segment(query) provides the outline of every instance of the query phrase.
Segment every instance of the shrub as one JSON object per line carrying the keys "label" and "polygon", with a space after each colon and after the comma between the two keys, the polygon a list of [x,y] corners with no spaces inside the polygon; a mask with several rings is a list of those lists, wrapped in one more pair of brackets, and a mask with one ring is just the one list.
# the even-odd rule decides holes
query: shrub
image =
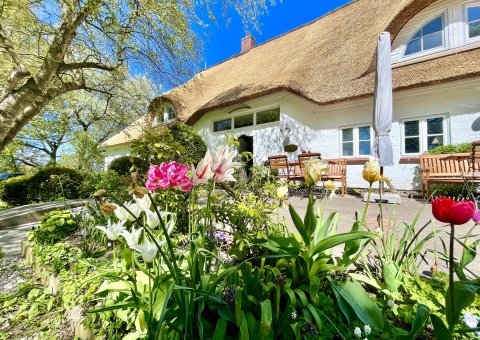
{"label": "shrub", "polygon": [[29,181],[32,175],[25,175],[16,177],[0,182],[0,199],[8,204],[13,205],[23,205],[28,203],[27,197]]}
{"label": "shrub", "polygon": [[146,131],[144,137],[133,142],[132,145],[132,156],[141,158],[146,165],[151,164],[159,164],[163,162],[169,162],[174,160],[179,163],[188,165],[193,164],[197,164],[203,157],[207,149],[205,144],[202,138],[194,128],[188,126],[183,123],[178,122],[166,127],[162,127],[156,130]]}
{"label": "shrub", "polygon": [[463,144],[451,145],[445,145],[436,147],[429,150],[424,154],[441,154],[462,153],[467,153],[471,152],[471,147],[472,149],[471,143],[461,143]]}
{"label": "shrub", "polygon": [[40,244],[53,244],[75,231],[78,225],[74,215],[69,211],[55,210],[47,213],[42,216],[41,223],[38,227],[34,228],[31,234],[31,239]]}
{"label": "shrub", "polygon": [[130,175],[132,166],[133,166],[141,173],[145,173],[148,169],[148,163],[144,162],[141,158],[137,157],[123,156],[117,158],[113,160],[109,166],[108,170],[113,171],[120,175],[124,175],[126,176]]}
{"label": "shrub", "polygon": [[[12,205],[21,205],[44,201],[51,201],[65,196],[65,198],[79,198],[84,197],[81,190],[84,177],[81,173],[73,169],[61,167],[47,167],[39,169],[35,174],[16,177],[0,182],[0,199]],[[63,189],[63,193],[59,182],[61,181]],[[52,175],[58,176],[58,178],[51,178]]]}
{"label": "shrub", "polygon": [[131,196],[128,193],[127,187],[128,187],[131,180],[130,175],[126,176],[121,175],[114,171],[110,170],[105,172],[94,172],[86,173],[81,189],[81,197],[89,197],[98,190],[103,189],[107,190],[121,201],[130,200]]}
{"label": "shrub", "polygon": [[[34,202],[51,201],[60,198],[64,196],[66,199],[73,198],[79,198],[84,177],[79,171],[73,169],[62,167],[45,167],[36,172],[29,180],[27,199],[28,202]],[[51,177],[54,175],[58,177]]]}

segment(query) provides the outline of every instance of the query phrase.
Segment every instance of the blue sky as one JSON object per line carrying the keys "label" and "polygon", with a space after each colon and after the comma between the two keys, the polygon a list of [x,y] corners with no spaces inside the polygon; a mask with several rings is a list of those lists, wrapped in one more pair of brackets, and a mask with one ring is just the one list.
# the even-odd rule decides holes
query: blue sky
{"label": "blue sky", "polygon": [[[256,40],[256,44],[264,42],[304,24],[316,19],[321,16],[351,1],[349,0],[284,0],[281,2],[277,0],[277,4],[273,7],[269,7],[268,12],[260,18],[261,26],[261,32],[251,31]],[[245,35],[239,14],[230,10],[228,23],[224,16],[223,18],[219,7],[217,14],[217,23],[209,22],[209,27],[201,32],[198,32],[204,43],[204,61],[200,67],[203,68],[205,64],[209,67],[233,56],[240,52],[240,41]]]}

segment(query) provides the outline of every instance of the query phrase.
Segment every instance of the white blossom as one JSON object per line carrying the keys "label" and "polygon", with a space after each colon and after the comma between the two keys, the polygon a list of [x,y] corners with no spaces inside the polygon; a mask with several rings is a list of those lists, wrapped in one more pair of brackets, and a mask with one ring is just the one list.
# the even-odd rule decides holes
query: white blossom
{"label": "white blossom", "polygon": [[477,327],[479,319],[480,318],[475,315],[470,313],[467,313],[463,315],[463,320],[466,325],[471,328],[473,328]]}
{"label": "white blossom", "polygon": [[387,301],[387,306],[390,308],[394,308],[395,306],[395,301],[390,299]]}
{"label": "white blossom", "polygon": [[[155,243],[147,239],[144,244],[132,246],[131,248],[141,253],[143,260],[147,263],[149,263],[153,261],[157,255],[158,249]],[[157,241],[160,247],[164,245],[166,241]]]}
{"label": "white blossom", "polygon": [[364,332],[367,336],[368,335],[371,333],[371,327],[369,325],[365,325],[364,328]]}
{"label": "white blossom", "polygon": [[149,210],[152,204],[152,202],[149,195],[147,194],[146,194],[141,198],[139,198],[134,195],[133,196],[134,199],[136,203],[141,210],[145,211]]}
{"label": "white blossom", "polygon": [[358,338],[361,338],[362,334],[362,332],[360,328],[359,327],[355,327],[354,331],[354,335]]}
{"label": "white blossom", "polygon": [[117,223],[112,224],[110,220],[109,220],[107,224],[107,226],[96,226],[95,228],[103,231],[106,235],[108,239],[113,241],[117,240],[122,233],[125,229],[123,225],[124,225],[125,221],[121,221]]}
{"label": "white blossom", "polygon": [[149,210],[145,210],[147,226],[148,224],[149,228],[153,229],[159,226],[160,224],[160,219],[157,213]]}
{"label": "white blossom", "polygon": [[129,247],[132,247],[139,244],[139,241],[141,233],[141,229],[136,230],[133,226],[131,232],[129,232],[126,230],[123,231],[121,235],[122,236],[124,237]]}

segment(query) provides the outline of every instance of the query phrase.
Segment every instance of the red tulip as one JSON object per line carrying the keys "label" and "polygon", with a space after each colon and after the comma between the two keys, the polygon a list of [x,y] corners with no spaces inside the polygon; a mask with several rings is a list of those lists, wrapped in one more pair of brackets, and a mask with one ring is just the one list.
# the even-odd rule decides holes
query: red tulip
{"label": "red tulip", "polygon": [[432,200],[432,212],[435,218],[441,222],[459,225],[464,224],[471,220],[474,215],[475,211],[475,206],[473,202],[469,201],[457,201],[449,198],[442,197]]}

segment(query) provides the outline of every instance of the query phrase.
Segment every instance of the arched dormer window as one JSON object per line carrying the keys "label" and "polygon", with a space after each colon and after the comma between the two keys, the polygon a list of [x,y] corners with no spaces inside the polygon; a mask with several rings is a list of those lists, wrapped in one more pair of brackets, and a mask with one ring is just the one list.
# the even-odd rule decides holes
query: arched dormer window
{"label": "arched dormer window", "polygon": [[176,118],[176,114],[175,109],[172,103],[168,101],[162,101],[162,103],[158,108],[156,111],[155,116],[153,122],[153,126],[161,125],[163,124],[167,124],[175,120]]}
{"label": "arched dormer window", "polygon": [[407,56],[413,55],[418,53],[443,47],[445,46],[444,23],[444,15],[442,14],[432,20],[426,24],[419,30],[415,33],[406,46],[404,55]]}

